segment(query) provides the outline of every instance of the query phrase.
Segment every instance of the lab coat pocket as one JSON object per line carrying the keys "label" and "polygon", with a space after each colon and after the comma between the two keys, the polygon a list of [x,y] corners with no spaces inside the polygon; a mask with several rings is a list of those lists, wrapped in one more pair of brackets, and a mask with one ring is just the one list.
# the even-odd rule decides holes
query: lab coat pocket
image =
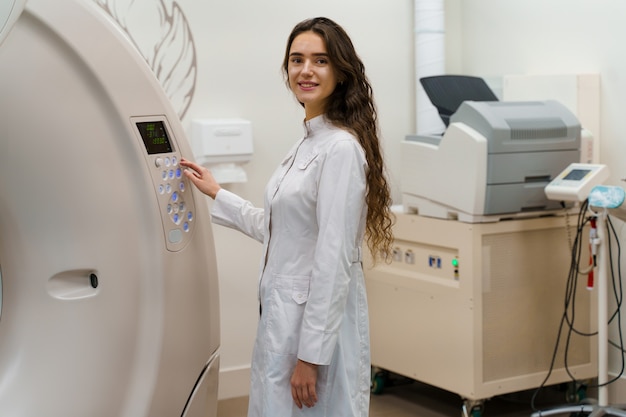
{"label": "lab coat pocket", "polygon": [[311,163],[316,159],[319,154],[317,153],[313,153],[306,155],[298,164],[298,168],[302,170],[306,170]]}
{"label": "lab coat pocket", "polygon": [[[271,297],[267,312],[268,316],[267,334],[268,348],[270,351],[281,354],[296,354],[298,349],[300,330],[304,312],[309,293],[310,276],[300,276],[282,275],[276,274],[273,278],[273,285],[271,291]],[[266,314],[265,308],[262,314]]]}

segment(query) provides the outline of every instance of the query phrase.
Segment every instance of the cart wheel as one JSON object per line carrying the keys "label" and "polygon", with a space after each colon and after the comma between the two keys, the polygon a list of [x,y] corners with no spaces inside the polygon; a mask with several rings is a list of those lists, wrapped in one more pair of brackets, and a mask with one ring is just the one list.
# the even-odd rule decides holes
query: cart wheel
{"label": "cart wheel", "polygon": [[371,393],[377,395],[382,393],[384,389],[387,379],[387,375],[384,371],[380,371],[373,374],[371,382]]}
{"label": "cart wheel", "polygon": [[584,402],[587,398],[587,387],[585,384],[581,384],[578,389],[577,391],[578,395],[578,401],[580,402]]}
{"label": "cart wheel", "polygon": [[569,403],[577,404],[582,402],[586,400],[587,396],[586,389],[587,391],[587,386],[584,384],[580,384],[580,385],[575,382],[570,382],[567,387],[566,397],[566,401]]}
{"label": "cart wheel", "polygon": [[483,411],[483,400],[465,400],[462,409],[462,417],[482,417]]}

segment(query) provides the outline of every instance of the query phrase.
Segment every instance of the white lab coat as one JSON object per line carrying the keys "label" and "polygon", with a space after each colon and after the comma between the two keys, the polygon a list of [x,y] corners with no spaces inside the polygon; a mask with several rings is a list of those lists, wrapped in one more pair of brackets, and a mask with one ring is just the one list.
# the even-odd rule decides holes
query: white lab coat
{"label": "white lab coat", "polygon": [[[330,124],[322,115],[305,123],[305,137],[294,147],[275,172],[266,189],[264,210],[256,207],[227,190],[219,190],[211,211],[213,222],[234,228],[262,242],[264,246],[259,285],[259,295],[262,311],[252,358],[250,397],[248,417],[285,417],[294,416],[337,417],[366,417],[369,411],[370,363],[368,309],[361,260],[361,248],[365,227],[367,208],[365,202],[367,166],[363,149],[353,135]],[[319,365],[317,389],[318,403],[312,408],[298,409],[292,399],[290,381],[297,359]]]}

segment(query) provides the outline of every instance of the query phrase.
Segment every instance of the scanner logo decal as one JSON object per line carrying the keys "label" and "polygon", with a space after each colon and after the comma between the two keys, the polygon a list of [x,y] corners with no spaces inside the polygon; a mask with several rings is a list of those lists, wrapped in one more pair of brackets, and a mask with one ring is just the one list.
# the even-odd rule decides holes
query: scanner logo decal
{"label": "scanner logo decal", "polygon": [[168,0],[92,0],[98,5],[113,19],[126,34],[130,41],[138,50],[152,69],[164,89],[180,119],[184,117],[192,101],[195,91],[197,75],[197,63],[195,46],[191,30],[186,17],[181,7],[176,1]]}

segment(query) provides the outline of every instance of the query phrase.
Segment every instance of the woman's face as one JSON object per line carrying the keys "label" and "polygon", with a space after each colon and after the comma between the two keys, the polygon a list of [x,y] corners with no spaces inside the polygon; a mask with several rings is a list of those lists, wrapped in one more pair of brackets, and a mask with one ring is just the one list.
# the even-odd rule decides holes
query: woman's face
{"label": "woman's face", "polygon": [[289,85],[299,102],[304,104],[307,120],[324,113],[328,97],[332,94],[335,89],[337,82],[334,69],[329,59],[325,43],[321,36],[311,31],[298,34],[293,41],[289,50],[288,73]]}

